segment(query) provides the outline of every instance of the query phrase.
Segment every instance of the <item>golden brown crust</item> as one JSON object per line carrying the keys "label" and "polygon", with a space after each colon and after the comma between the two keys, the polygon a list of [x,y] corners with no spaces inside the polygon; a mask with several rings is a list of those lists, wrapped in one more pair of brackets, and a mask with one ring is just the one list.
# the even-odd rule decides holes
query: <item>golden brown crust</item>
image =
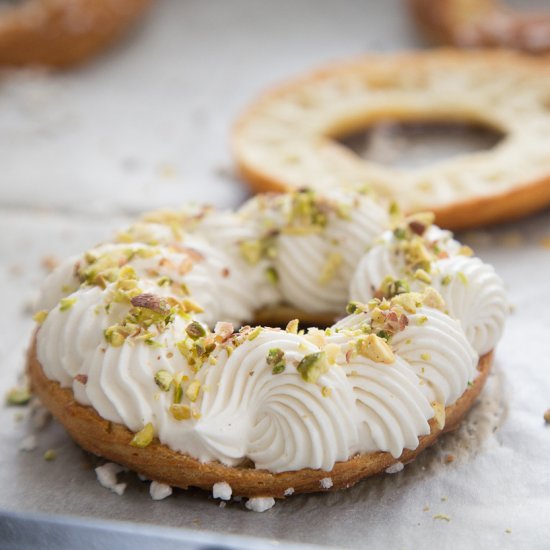
{"label": "golden brown crust", "polygon": [[550,13],[521,13],[506,7],[501,1],[493,0],[409,0],[409,4],[415,18],[426,33],[435,40],[442,43],[466,48],[501,47],[510,48],[538,54],[550,51]]}
{"label": "golden brown crust", "polygon": [[285,489],[293,488],[295,493],[322,492],[320,480],[329,476],[333,483],[332,490],[350,487],[362,479],[382,472],[396,462],[409,463],[424,449],[435,442],[442,433],[455,429],[463,417],[471,407],[484,385],[492,364],[492,353],[483,356],[478,363],[479,375],[458,401],[446,409],[446,424],[443,431],[438,428],[434,420],[430,420],[431,434],[420,438],[419,447],[413,451],[407,450],[397,460],[384,451],[356,456],[345,462],[338,462],[330,472],[306,469],[275,474],[251,468],[231,468],[218,463],[202,463],[190,457],[172,450],[156,440],[146,448],[136,448],[129,445],[134,434],[123,426],[103,419],[91,407],[83,406],[75,402],[72,391],[47,378],[36,356],[36,337],[28,353],[28,369],[33,391],[82,448],[97,455],[128,467],[150,479],[185,489],[192,486],[210,491],[215,483],[225,481],[232,487],[233,495],[250,497],[265,496],[284,498]]}
{"label": "golden brown crust", "polygon": [[[238,171],[255,192],[285,192],[300,186],[309,186],[321,189],[316,180],[304,172],[300,185],[291,180],[293,175],[302,173],[285,166],[284,173],[275,162],[268,166],[251,155],[250,129],[266,112],[276,113],[271,108],[279,102],[290,105],[307,88],[309,94],[316,85],[321,89],[330,81],[342,82],[342,87],[354,75],[357,83],[367,79],[372,89],[390,90],[399,85],[400,74],[408,67],[413,67],[420,83],[429,73],[432,79],[438,71],[441,78],[456,71],[467,76],[469,70],[479,71],[479,67],[486,67],[481,73],[494,75],[508,71],[507,78],[526,79],[533,82],[533,87],[540,85],[541,98],[550,96],[549,82],[550,64],[545,60],[511,52],[437,50],[429,52],[418,52],[389,55],[373,55],[328,66],[269,90],[250,106],[236,122],[232,134],[231,144]],[[420,106],[386,102],[383,107],[351,107],[341,115],[330,120],[330,126],[309,137],[311,148],[336,175],[343,166],[341,181],[345,183],[346,173],[378,176],[375,171],[367,172],[364,161],[347,148],[333,141],[333,138],[357,131],[384,120],[407,122],[460,122],[488,125],[507,136],[510,118],[518,116],[512,112],[499,114],[503,120],[485,117],[485,107],[489,110],[492,100],[488,95],[486,104],[473,107],[456,107],[432,109],[429,101]],[[509,179],[509,174],[501,170],[499,176],[485,180],[480,173],[477,193],[470,189],[453,189],[454,198],[445,204],[430,203],[429,196],[416,207],[404,207],[409,213],[418,210],[433,210],[436,216],[436,223],[446,228],[457,230],[499,223],[524,216],[537,211],[550,204],[550,172],[541,167],[537,176],[525,175],[519,169],[511,184],[492,185],[498,178]],[[408,185],[395,182],[396,186],[372,185],[382,197],[401,201],[417,191]],[[476,175],[474,165],[458,158],[455,165],[456,171]],[[546,116],[547,106],[540,104],[540,117]],[[303,164],[310,167],[313,159],[313,153]],[[496,158],[492,170],[499,175]],[[473,91],[477,94],[483,93],[473,85]],[[296,134],[300,136],[302,128],[296,128]],[[261,153],[271,154],[266,148]]]}
{"label": "golden brown crust", "polygon": [[150,0],[31,0],[16,6],[12,6],[0,10],[0,65],[41,65],[63,67],[79,63],[94,55],[109,45],[131,25],[144,11],[151,4]]}

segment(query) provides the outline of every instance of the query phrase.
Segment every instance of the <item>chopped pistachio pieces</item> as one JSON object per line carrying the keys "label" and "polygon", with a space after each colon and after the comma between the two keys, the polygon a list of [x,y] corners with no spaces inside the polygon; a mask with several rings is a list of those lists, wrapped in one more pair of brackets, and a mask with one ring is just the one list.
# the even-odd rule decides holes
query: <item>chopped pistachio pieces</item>
{"label": "chopped pistachio pieces", "polygon": [[333,365],[336,363],[338,355],[341,353],[341,348],[339,344],[333,343],[328,343],[324,348],[327,358],[329,365]]}
{"label": "chopped pistachio pieces", "polygon": [[279,348],[271,348],[268,353],[266,360],[267,365],[272,368],[272,375],[280,374],[284,371],[286,367],[285,354],[283,350]]}
{"label": "chopped pistachio pieces", "polygon": [[462,272],[458,272],[457,275],[457,276],[461,282],[465,285],[469,284],[468,283],[468,279],[466,275]]}
{"label": "chopped pistachio pieces", "polygon": [[189,385],[186,390],[185,393],[186,397],[192,402],[194,402],[197,400],[198,396],[201,386],[201,384],[199,380],[193,380]]}
{"label": "chopped pistachio pieces", "polygon": [[178,404],[181,402],[183,395],[183,389],[180,381],[179,383],[174,382],[174,386],[173,403]]}
{"label": "chopped pistachio pieces", "polygon": [[319,276],[319,280],[320,284],[326,284],[335,278],[339,271],[341,267],[343,262],[343,258],[341,254],[337,252],[331,252],[328,256]]}
{"label": "chopped pistachio pieces", "polygon": [[431,355],[429,353],[425,352],[426,353],[422,353],[421,356],[420,356],[423,361],[429,361],[431,359]]}
{"label": "chopped pistachio pieces", "polygon": [[323,351],[307,354],[300,362],[296,368],[306,382],[312,383],[316,383],[319,377],[324,374],[329,370],[329,366],[326,355],[327,354]]}
{"label": "chopped pistachio pieces", "polygon": [[160,370],[156,372],[156,373],[154,378],[155,382],[160,389],[165,392],[168,392],[173,382],[173,375],[165,370]]}
{"label": "chopped pistachio pieces", "polygon": [[331,388],[327,386],[323,386],[322,390],[321,391],[323,397],[330,397],[332,394],[332,390]]}
{"label": "chopped pistachio pieces", "polygon": [[40,325],[43,324],[46,319],[48,315],[48,311],[46,310],[40,310],[34,314],[33,319],[36,322]]}
{"label": "chopped pistachio pieces", "polygon": [[9,390],[6,395],[6,404],[10,406],[22,406],[28,404],[30,400],[32,395],[27,387],[16,387]]}
{"label": "chopped pistachio pieces", "polygon": [[443,286],[447,286],[451,283],[452,279],[452,276],[450,275],[446,275],[441,279],[441,283]]}
{"label": "chopped pistachio pieces", "polygon": [[130,445],[136,447],[140,448],[144,448],[151,444],[153,440],[154,436],[154,428],[151,422],[148,422],[142,429],[136,433],[130,442]]}
{"label": "chopped pistachio pieces", "polygon": [[346,307],[346,312],[351,315],[362,311],[361,305],[359,302],[353,301],[349,301]]}
{"label": "chopped pistachio pieces", "polygon": [[251,341],[257,338],[260,334],[262,330],[262,327],[260,326],[256,326],[252,331],[248,333],[247,338],[247,340]]}
{"label": "chopped pistachio pieces", "polygon": [[192,340],[196,340],[206,335],[206,331],[202,324],[197,321],[194,321],[187,325],[185,330],[187,334]]}
{"label": "chopped pistachio pieces", "polygon": [[266,277],[269,282],[274,285],[278,283],[279,279],[279,276],[277,270],[273,267],[267,267],[265,271]]}
{"label": "chopped pistachio pieces", "polygon": [[285,330],[289,333],[293,334],[297,334],[298,332],[299,325],[299,321],[298,319],[294,319],[288,322]]}
{"label": "chopped pistachio pieces", "polygon": [[183,420],[187,420],[191,418],[191,410],[189,406],[182,404],[172,404],[169,409],[171,414],[175,420],[181,421]]}
{"label": "chopped pistachio pieces", "polygon": [[357,352],[361,355],[378,363],[391,364],[396,360],[393,352],[386,340],[374,334],[370,334],[365,337],[362,337],[357,340]]}
{"label": "chopped pistachio pieces", "polygon": [[431,276],[425,270],[421,269],[417,269],[414,274],[414,278],[418,280],[427,284],[431,284],[432,280]]}
{"label": "chopped pistachio pieces", "polygon": [[67,311],[72,308],[75,303],[76,303],[77,299],[75,298],[65,297],[67,298],[62,298],[59,303],[59,309],[62,313],[63,312]]}

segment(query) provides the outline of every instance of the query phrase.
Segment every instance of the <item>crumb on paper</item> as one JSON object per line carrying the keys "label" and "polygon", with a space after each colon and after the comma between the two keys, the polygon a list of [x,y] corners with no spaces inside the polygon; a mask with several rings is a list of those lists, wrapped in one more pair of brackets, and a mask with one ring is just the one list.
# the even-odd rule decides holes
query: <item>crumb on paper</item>
{"label": "crumb on paper", "polygon": [[11,389],[7,392],[6,397],[6,404],[9,406],[24,406],[28,404],[32,396],[28,388],[24,386],[19,387],[19,386]]}
{"label": "crumb on paper", "polygon": [[162,178],[169,179],[173,178],[177,175],[177,171],[174,165],[170,163],[162,163],[157,167],[157,172]]}
{"label": "crumb on paper", "polygon": [[120,496],[123,494],[127,486],[127,483],[118,483],[117,475],[125,470],[125,468],[117,464],[109,462],[101,466],[95,468],[96,475],[100,485],[107,489],[108,489]]}
{"label": "crumb on paper", "polygon": [[512,529],[508,528],[506,530],[505,528],[505,533],[510,534],[512,533]]}
{"label": "crumb on paper", "polygon": [[32,434],[27,436],[20,442],[19,449],[20,451],[29,452],[33,451],[36,449],[37,445],[37,440],[36,435]]}
{"label": "crumb on paper", "polygon": [[169,485],[154,481],[152,481],[150,485],[150,495],[152,499],[156,501],[164,499],[172,495],[173,491],[172,487]]}
{"label": "crumb on paper", "polygon": [[294,488],[292,487],[290,487],[286,489],[285,490],[283,494],[285,495],[283,496],[291,496],[294,492]]}
{"label": "crumb on paper", "polygon": [[404,468],[404,464],[403,463],[398,461],[387,468],[385,471],[388,474],[393,474],[401,472]]}
{"label": "crumb on paper", "polygon": [[39,407],[35,408],[32,417],[32,424],[35,429],[40,430],[44,428],[52,418],[51,413],[44,407],[40,405]]}
{"label": "crumb on paper", "polygon": [[41,258],[41,267],[48,273],[52,272],[59,264],[59,259],[55,257],[56,256],[49,254],[51,255],[46,255]]}
{"label": "crumb on paper", "polygon": [[550,424],[550,409],[549,409],[545,411],[544,415],[544,419],[547,424]]}
{"label": "crumb on paper", "polygon": [[250,510],[256,512],[264,512],[272,508],[275,504],[274,498],[270,497],[254,497],[256,498],[251,498],[245,503],[245,507]]}
{"label": "crumb on paper", "polygon": [[231,499],[232,493],[232,489],[230,485],[226,482],[218,482],[213,485],[212,494],[213,498],[218,498],[226,501]]}
{"label": "crumb on paper", "polygon": [[425,505],[422,511],[424,512],[428,512],[430,509],[431,508],[427,505]]}
{"label": "crumb on paper", "polygon": [[53,449],[50,449],[46,450],[43,456],[44,460],[49,461],[53,461],[57,458],[57,454],[55,450]]}
{"label": "crumb on paper", "polygon": [[470,231],[463,234],[462,239],[463,242],[467,242],[472,245],[477,246],[489,246],[493,244],[494,237],[488,232],[482,231]]}
{"label": "crumb on paper", "polygon": [[437,514],[433,516],[434,521],[435,520],[442,520],[448,522],[452,521],[451,520],[451,518],[449,515],[443,514]]}
{"label": "crumb on paper", "polygon": [[517,248],[522,245],[523,239],[520,233],[516,231],[512,231],[503,234],[499,239],[499,244],[506,248]]}
{"label": "crumb on paper", "polygon": [[8,269],[9,273],[13,276],[19,277],[18,276],[22,275],[23,271],[23,267],[19,264],[12,264]]}
{"label": "crumb on paper", "polygon": [[331,478],[329,477],[324,477],[326,478],[322,478],[319,483],[320,483],[321,488],[329,490],[333,485],[333,482]]}
{"label": "crumb on paper", "polygon": [[444,460],[446,464],[449,464],[455,461],[456,457],[452,454],[447,454]]}
{"label": "crumb on paper", "polygon": [[441,502],[444,502],[448,500],[448,497],[446,496],[442,496],[441,498]]}
{"label": "crumb on paper", "polygon": [[550,250],[550,236],[545,236],[539,240],[539,244],[541,248],[545,249]]}

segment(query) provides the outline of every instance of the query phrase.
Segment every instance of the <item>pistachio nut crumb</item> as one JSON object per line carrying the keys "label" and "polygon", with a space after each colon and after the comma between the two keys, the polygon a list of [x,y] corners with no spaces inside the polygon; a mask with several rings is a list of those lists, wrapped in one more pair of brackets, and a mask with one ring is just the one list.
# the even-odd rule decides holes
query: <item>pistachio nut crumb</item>
{"label": "pistachio nut crumb", "polygon": [[253,330],[249,332],[247,336],[247,340],[252,341],[257,338],[260,334],[262,330],[262,327],[260,326],[256,326]]}
{"label": "pistachio nut crumb", "polygon": [[327,398],[331,396],[332,394],[332,390],[331,388],[327,386],[323,386],[322,391],[321,389],[322,396]]}
{"label": "pistachio nut crumb", "polygon": [[319,284],[326,284],[335,278],[339,271],[341,267],[343,262],[343,258],[341,254],[337,252],[331,252],[328,256],[325,263],[322,268],[319,277]]}
{"label": "pistachio nut crumb", "polygon": [[53,449],[50,449],[46,450],[43,456],[44,460],[49,461],[53,461],[56,459],[57,455],[56,451]]}
{"label": "pistachio nut crumb", "polygon": [[442,403],[436,401],[432,403],[432,407],[434,411],[434,417],[437,427],[442,430],[445,425],[446,416],[445,407]]}
{"label": "pistachio nut crumb", "polygon": [[168,392],[173,382],[173,375],[165,370],[160,370],[156,372],[156,373],[154,378],[155,382],[160,389],[165,392]]}
{"label": "pistachio nut crumb", "polygon": [[14,387],[7,392],[6,397],[6,404],[10,406],[23,406],[28,404],[32,396],[29,389],[26,387]]}
{"label": "pistachio nut crumb", "polygon": [[275,285],[277,284],[279,280],[279,276],[277,270],[273,267],[270,267],[266,268],[265,273],[267,279],[271,284]]}
{"label": "pistachio nut crumb", "polygon": [[65,297],[67,298],[62,298],[59,303],[59,309],[62,313],[63,312],[67,311],[72,308],[75,303],[76,303],[77,299],[75,298]]}
{"label": "pistachio nut crumb", "polygon": [[298,319],[294,319],[288,322],[285,330],[289,333],[293,334],[297,334],[298,333],[299,325],[299,321]]}
{"label": "pistachio nut crumb", "polygon": [[451,520],[451,518],[449,515],[443,514],[437,514],[433,516],[434,521],[435,520],[442,520],[448,522],[452,521]]}
{"label": "pistachio nut crumb", "polygon": [[197,400],[198,396],[201,386],[201,384],[199,380],[193,380],[189,385],[186,390],[185,393],[186,397],[192,402],[194,402]]}
{"label": "pistachio nut crumb", "polygon": [[40,310],[33,315],[33,320],[40,325],[43,324],[46,319],[48,315],[48,311],[46,310]]}
{"label": "pistachio nut crumb", "polygon": [[279,348],[271,348],[268,353],[266,360],[267,365],[272,368],[272,375],[280,374],[284,371],[286,367],[285,354],[283,350]]}
{"label": "pistachio nut crumb", "polygon": [[149,421],[139,432],[135,433],[130,443],[131,446],[140,448],[144,448],[151,444],[153,440],[154,436],[154,429],[153,425]]}
{"label": "pistachio nut crumb", "polygon": [[545,411],[544,415],[544,419],[547,424],[550,424],[550,409],[549,409]]}
{"label": "pistachio nut crumb", "polygon": [[182,404],[172,404],[169,409],[171,414],[175,420],[181,421],[183,420],[187,420],[191,418],[191,410],[189,406]]}
{"label": "pistachio nut crumb", "polygon": [[192,340],[196,340],[206,335],[206,331],[202,324],[197,321],[193,321],[188,324],[185,330],[187,334]]}
{"label": "pistachio nut crumb", "polygon": [[388,343],[382,338],[374,334],[370,334],[365,337],[362,337],[357,340],[357,352],[361,355],[368,358],[377,363],[392,364],[395,360],[394,354]]}
{"label": "pistachio nut crumb", "polygon": [[311,383],[315,383],[321,375],[325,374],[329,369],[329,365],[324,351],[321,351],[305,355],[296,368],[301,375],[304,381]]}
{"label": "pistachio nut crumb", "polygon": [[429,353],[425,352],[426,353],[422,353],[420,357],[423,361],[429,361],[431,359],[431,355]]}

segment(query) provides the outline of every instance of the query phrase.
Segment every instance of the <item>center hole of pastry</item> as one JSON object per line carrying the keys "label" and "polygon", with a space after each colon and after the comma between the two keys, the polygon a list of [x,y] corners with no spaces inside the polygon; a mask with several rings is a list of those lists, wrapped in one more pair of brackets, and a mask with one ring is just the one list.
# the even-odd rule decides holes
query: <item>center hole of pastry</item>
{"label": "center hole of pastry", "polygon": [[338,142],[349,148],[361,157],[369,161],[398,168],[419,168],[455,156],[491,149],[503,139],[504,134],[493,128],[480,124],[466,123],[381,121],[363,130],[339,138]]}

